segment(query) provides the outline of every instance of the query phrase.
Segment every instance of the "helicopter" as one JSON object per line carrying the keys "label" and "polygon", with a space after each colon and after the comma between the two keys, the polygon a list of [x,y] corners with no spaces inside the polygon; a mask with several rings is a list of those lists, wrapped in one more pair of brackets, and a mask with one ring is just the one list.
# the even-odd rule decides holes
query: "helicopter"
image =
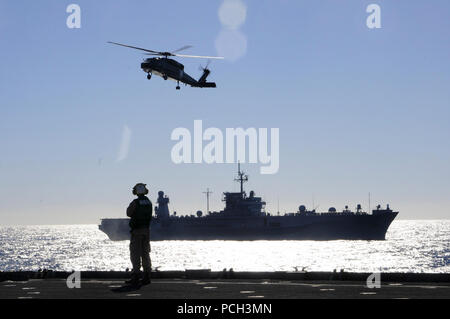
{"label": "helicopter", "polygon": [[206,82],[207,78],[211,72],[208,68],[210,61],[207,63],[206,67],[200,67],[203,72],[200,78],[196,80],[186,73],[184,71],[184,65],[168,57],[204,58],[207,59],[224,59],[223,57],[211,56],[199,56],[178,54],[178,52],[191,48],[193,46],[187,45],[171,52],[161,52],[114,42],[108,41],[108,43],[138,50],[145,51],[145,55],[156,56],[158,57],[147,58],[141,63],[141,67],[144,72],[147,73],[147,79],[150,80],[153,74],[160,76],[165,80],[173,80],[177,82],[176,90],[180,90],[180,82],[181,82],[192,87],[205,88],[216,88],[216,82]]}

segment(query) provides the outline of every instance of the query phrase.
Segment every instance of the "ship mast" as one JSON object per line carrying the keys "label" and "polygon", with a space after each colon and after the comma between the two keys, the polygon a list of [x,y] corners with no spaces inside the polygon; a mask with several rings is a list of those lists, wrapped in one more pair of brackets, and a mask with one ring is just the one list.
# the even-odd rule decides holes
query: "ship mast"
{"label": "ship mast", "polygon": [[237,178],[234,180],[240,182],[240,192],[242,196],[244,193],[243,187],[243,183],[248,181],[248,176],[247,174],[246,176],[244,172],[240,170],[240,162],[238,162],[238,178]]}
{"label": "ship mast", "polygon": [[211,193],[212,195],[212,191],[208,190],[210,189],[208,187],[206,192],[203,192],[203,194],[206,194],[207,200],[207,212],[205,213],[209,214],[209,197]]}

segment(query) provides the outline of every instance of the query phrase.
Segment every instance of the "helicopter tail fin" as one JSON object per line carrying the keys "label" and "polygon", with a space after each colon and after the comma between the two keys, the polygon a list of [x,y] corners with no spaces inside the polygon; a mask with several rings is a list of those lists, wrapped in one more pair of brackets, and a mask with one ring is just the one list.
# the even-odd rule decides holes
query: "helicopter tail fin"
{"label": "helicopter tail fin", "polygon": [[206,80],[210,73],[210,70],[206,68],[203,68],[203,73],[201,77],[199,78],[198,82],[201,83],[206,83]]}
{"label": "helicopter tail fin", "polygon": [[210,73],[211,73],[209,69],[205,68],[202,68],[203,72],[202,76],[201,76],[197,82],[197,83],[196,87],[205,88],[209,88],[207,87],[214,88],[216,87],[216,83],[212,82],[206,82],[206,80]]}
{"label": "helicopter tail fin", "polygon": [[211,72],[208,68],[210,62],[209,60],[207,64],[205,67],[201,67],[200,65],[200,70],[204,71],[203,72],[202,75],[197,82],[195,86],[197,87],[204,88],[214,88],[216,87],[216,83],[212,82],[208,82],[206,81]]}

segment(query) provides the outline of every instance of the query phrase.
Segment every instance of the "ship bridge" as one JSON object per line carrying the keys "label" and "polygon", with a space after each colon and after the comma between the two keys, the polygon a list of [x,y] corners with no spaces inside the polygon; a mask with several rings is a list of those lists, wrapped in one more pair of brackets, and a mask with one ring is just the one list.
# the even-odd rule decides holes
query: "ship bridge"
{"label": "ship bridge", "polygon": [[238,177],[234,180],[240,183],[240,192],[225,192],[223,201],[226,203],[223,213],[230,216],[260,216],[264,215],[263,211],[266,203],[263,201],[261,197],[256,197],[254,191],[250,191],[250,195],[247,196],[243,188],[243,183],[248,181],[248,177],[245,173],[240,170],[240,164],[238,164]]}

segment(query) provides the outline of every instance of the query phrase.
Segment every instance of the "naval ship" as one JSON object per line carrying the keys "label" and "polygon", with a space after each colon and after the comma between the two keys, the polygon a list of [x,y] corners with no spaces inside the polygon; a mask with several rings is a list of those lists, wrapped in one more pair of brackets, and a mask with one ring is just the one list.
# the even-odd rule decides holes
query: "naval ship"
{"label": "naval ship", "polygon": [[[347,207],[339,213],[333,206],[326,212],[316,212],[315,209],[308,210],[304,205],[300,205],[297,212],[281,215],[275,215],[265,212],[265,202],[252,191],[247,195],[243,188],[244,182],[248,182],[248,176],[241,170],[239,164],[237,180],[240,184],[240,192],[223,192],[224,210],[217,212],[208,212],[204,216],[201,211],[197,211],[196,215],[180,216],[169,212],[169,199],[161,190],[158,194],[157,204],[150,228],[150,236],[152,241],[170,240],[340,240],[384,240],[388,228],[398,213],[391,210],[388,204],[386,209],[382,209],[379,204],[371,214],[363,211],[360,204],[357,205],[355,213]],[[102,219],[99,227],[112,241],[129,240],[130,236],[129,219],[124,217],[119,219]]]}

